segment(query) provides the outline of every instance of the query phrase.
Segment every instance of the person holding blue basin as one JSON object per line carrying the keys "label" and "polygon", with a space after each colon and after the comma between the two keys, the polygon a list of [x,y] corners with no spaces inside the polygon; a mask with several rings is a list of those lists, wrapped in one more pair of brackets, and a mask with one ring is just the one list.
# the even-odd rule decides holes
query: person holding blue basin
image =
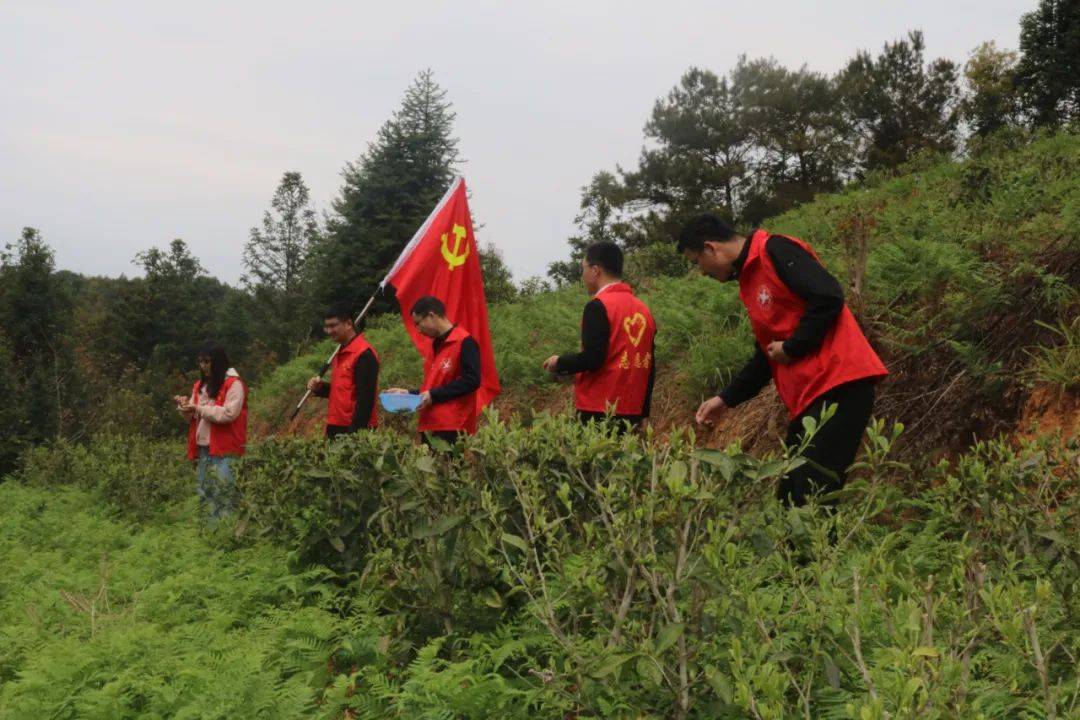
{"label": "person holding blue basin", "polygon": [[385,404],[390,394],[407,394],[413,397],[419,414],[418,428],[426,444],[432,436],[452,444],[463,434],[472,434],[476,432],[478,416],[476,394],[481,382],[481,357],[478,343],[466,330],[447,319],[444,302],[434,297],[426,296],[418,299],[411,310],[412,319],[419,332],[432,341],[432,350],[425,356],[424,379],[422,387],[411,392],[403,388],[391,388],[383,395]]}

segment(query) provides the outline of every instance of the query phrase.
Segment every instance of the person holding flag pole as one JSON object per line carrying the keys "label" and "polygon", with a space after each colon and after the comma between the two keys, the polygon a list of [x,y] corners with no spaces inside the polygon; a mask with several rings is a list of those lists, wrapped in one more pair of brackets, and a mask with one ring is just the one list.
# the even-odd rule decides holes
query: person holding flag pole
{"label": "person holding flag pole", "polygon": [[327,384],[318,375],[310,378],[307,388],[313,395],[329,399],[325,435],[329,439],[363,429],[374,429],[379,426],[376,403],[379,362],[378,355],[357,326],[347,304],[338,301],[324,313],[324,331],[339,345],[331,359],[331,381]]}
{"label": "person holding flag pole", "polygon": [[[482,275],[464,178],[458,176],[411,239],[380,285],[379,292],[389,286],[394,288],[406,329],[425,362],[424,392],[430,393],[428,403],[420,411],[420,430],[472,434],[476,429],[476,419],[501,390],[496,369]],[[474,342],[479,359],[479,383],[467,393],[456,397],[454,389],[460,390],[466,384],[459,383],[452,386],[449,399],[469,411],[453,417],[461,419],[452,427],[443,427],[439,405],[448,401],[447,394],[438,391],[436,372],[447,382],[454,382],[462,372],[462,352],[471,357],[467,338]],[[375,300],[374,294],[354,323],[357,327]],[[293,410],[293,418],[312,393],[310,388]],[[446,339],[437,345],[433,340],[446,333]],[[440,317],[453,329],[448,335]],[[417,317],[413,313],[414,309],[425,311]],[[320,374],[329,369],[334,355]],[[453,356],[449,358],[445,355],[454,347]]]}

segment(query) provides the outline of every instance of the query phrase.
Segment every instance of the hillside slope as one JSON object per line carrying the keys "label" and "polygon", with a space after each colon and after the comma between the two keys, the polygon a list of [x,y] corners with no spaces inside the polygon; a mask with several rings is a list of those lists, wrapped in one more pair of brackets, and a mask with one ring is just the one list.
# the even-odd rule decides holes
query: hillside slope
{"label": "hillside slope", "polygon": [[[1054,400],[1076,391],[1080,260],[1080,135],[1058,134],[1018,147],[986,145],[976,157],[962,162],[929,157],[911,164],[898,176],[873,178],[840,194],[823,196],[763,225],[772,231],[801,236],[815,245],[827,266],[843,279],[851,307],[892,372],[879,397],[876,414],[907,424],[906,443],[916,449],[960,449],[972,440],[1015,428],[1035,387]],[[650,277],[638,262],[630,278],[652,307],[658,323],[658,376],[653,421],[662,431],[686,423],[703,394],[734,372],[751,352],[749,332],[731,284],[722,285],[701,277]],[[536,409],[570,409],[570,389],[547,378],[538,365],[548,354],[575,349],[584,293],[568,287],[491,308],[492,332],[504,394],[495,404],[500,411],[529,417]],[[326,343],[314,353],[282,366],[254,394],[254,414],[258,433],[318,431],[321,402],[311,402],[298,426],[286,429],[283,419],[307,378],[331,349]],[[383,358],[382,384],[417,383],[420,362],[396,316],[385,316],[372,322],[367,334]],[[749,445],[774,445],[785,419],[771,390],[734,415],[705,442],[741,439]]]}

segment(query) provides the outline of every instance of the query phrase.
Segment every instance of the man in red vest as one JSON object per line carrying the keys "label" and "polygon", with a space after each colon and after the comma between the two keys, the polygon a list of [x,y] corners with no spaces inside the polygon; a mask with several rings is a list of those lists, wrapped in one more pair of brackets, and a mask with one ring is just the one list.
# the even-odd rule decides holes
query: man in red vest
{"label": "man in red vest", "polygon": [[637,428],[649,413],[655,374],[654,342],[656,327],[649,308],[633,294],[630,286],[622,281],[623,252],[614,242],[600,242],[589,246],[582,261],[582,282],[593,299],[584,308],[581,326],[581,352],[551,356],[543,362],[543,368],[555,374],[575,374],[575,406],[582,422],[606,419],[611,412],[619,429]]}
{"label": "man in red vest", "polygon": [[[481,358],[479,344],[465,329],[452,323],[447,317],[444,303],[436,297],[425,296],[418,299],[411,309],[412,320],[421,334],[432,339],[432,350],[425,356],[423,386],[411,392],[420,396],[418,429],[427,443],[430,435],[452,444],[463,434],[476,433],[478,416],[476,393],[481,381]],[[400,393],[409,392],[402,388],[394,388],[387,391]]]}
{"label": "man in red vest", "polygon": [[349,306],[344,303],[336,303],[326,313],[324,319],[324,332],[340,346],[330,366],[330,382],[324,382],[317,376],[312,377],[307,384],[313,395],[329,399],[325,434],[329,440],[340,435],[378,426],[376,401],[379,366],[379,358],[374,349],[357,329]]}
{"label": "man in red vest", "polygon": [[870,345],[844,301],[840,284],[822,265],[808,244],[799,239],[756,230],[747,237],[739,234],[718,216],[706,214],[694,218],[683,228],[677,248],[706,275],[721,281],[738,280],[740,298],[747,310],[756,341],[753,357],[719,394],[703,402],[696,413],[697,422],[711,425],[723,412],[755,396],[772,378],[790,416],[786,444],[797,447],[803,441],[803,417],[820,418],[825,405],[836,405],[835,415],[818,428],[803,456],[810,461],[793,471],[779,483],[779,498],[794,505],[805,504],[808,493],[836,491],[844,485],[847,470],[855,458],[873,407],[875,384],[888,372]]}

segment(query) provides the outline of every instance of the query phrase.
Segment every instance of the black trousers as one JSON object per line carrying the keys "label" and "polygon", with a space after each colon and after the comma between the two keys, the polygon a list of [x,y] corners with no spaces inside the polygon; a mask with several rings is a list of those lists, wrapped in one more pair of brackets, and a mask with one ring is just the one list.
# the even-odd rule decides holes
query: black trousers
{"label": "black trousers", "polygon": [[332,439],[341,435],[349,434],[356,431],[349,426],[343,426],[327,424],[325,428],[325,437],[328,439]]}
{"label": "black trousers", "polygon": [[463,431],[447,430],[449,431],[426,431],[420,433],[423,444],[430,446],[430,437],[437,438],[453,446],[465,432]]}
{"label": "black trousers", "polygon": [[778,490],[778,499],[794,506],[805,505],[809,493],[830,492],[843,488],[848,468],[854,461],[872,412],[875,393],[873,380],[865,379],[840,385],[824,393],[789,425],[786,440],[789,447],[801,444],[804,433],[802,419],[809,416],[819,419],[826,404],[837,406],[835,413],[824,425],[820,425],[803,457],[810,461],[795,469],[781,480]]}
{"label": "black trousers", "polygon": [[577,414],[582,425],[591,422],[606,423],[615,429],[616,433],[621,435],[627,432],[637,430],[640,426],[644,418],[639,415],[608,415],[603,412],[577,410]]}

